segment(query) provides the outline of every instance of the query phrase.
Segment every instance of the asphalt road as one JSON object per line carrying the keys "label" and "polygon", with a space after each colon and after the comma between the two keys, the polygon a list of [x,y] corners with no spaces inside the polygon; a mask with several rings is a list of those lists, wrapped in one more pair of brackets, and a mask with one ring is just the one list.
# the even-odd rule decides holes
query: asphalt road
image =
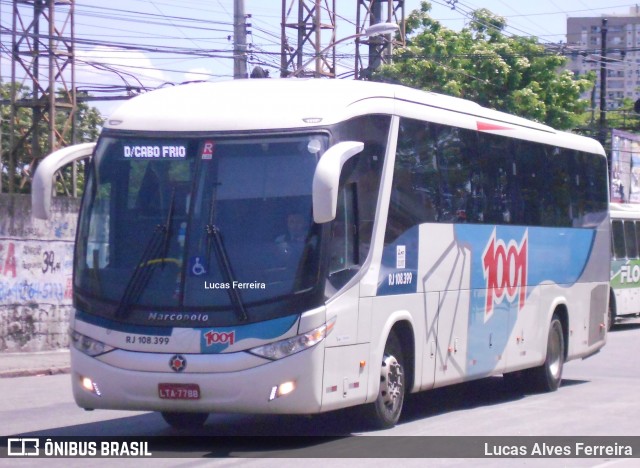
{"label": "asphalt road", "polygon": [[[600,353],[583,361],[571,361],[564,366],[564,382],[558,391],[550,394],[529,394],[508,389],[500,376],[409,396],[400,424],[391,430],[371,432],[349,411],[309,417],[216,414],[210,416],[204,428],[196,432],[178,432],[168,427],[158,414],[99,410],[86,412],[76,407],[71,394],[69,375],[0,378],[0,436],[27,437],[96,436],[128,436],[132,437],[167,436],[170,442],[162,452],[169,457],[179,455],[193,457],[188,465],[184,458],[140,460],[158,466],[199,466],[200,462],[219,465],[242,462],[254,466],[273,466],[276,457],[301,457],[306,466],[319,466],[328,457],[356,457],[345,463],[352,467],[355,460],[369,456],[399,458],[415,455],[416,441],[427,446],[439,441],[436,436],[473,436],[461,442],[490,440],[494,437],[534,436],[543,439],[557,437],[609,437],[640,436],[640,405],[637,400],[640,383],[640,319],[617,326],[609,335],[607,344]],[[557,466],[638,466],[640,461],[603,456],[594,458],[538,459],[522,459],[527,466],[549,466],[549,461],[557,461]],[[468,466],[468,459],[429,459],[432,466]],[[494,458],[475,459],[475,466],[495,466],[508,461]],[[388,465],[384,458],[366,460],[366,466]],[[52,466],[82,466],[81,459],[59,464],[57,459]],[[15,466],[15,460],[0,459],[1,466]],[[112,466],[126,460],[100,460]],[[421,460],[409,459],[408,464],[417,466]],[[195,441],[188,447],[184,447],[184,441]],[[406,436],[426,436],[413,439]]]}

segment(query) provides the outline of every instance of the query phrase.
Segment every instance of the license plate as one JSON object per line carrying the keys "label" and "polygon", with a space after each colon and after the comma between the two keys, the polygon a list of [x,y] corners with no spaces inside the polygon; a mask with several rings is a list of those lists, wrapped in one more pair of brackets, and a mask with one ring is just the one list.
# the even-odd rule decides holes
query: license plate
{"label": "license plate", "polygon": [[200,389],[198,384],[186,384],[164,383],[159,383],[158,388],[159,398],[163,399],[180,400],[195,400],[200,399]]}

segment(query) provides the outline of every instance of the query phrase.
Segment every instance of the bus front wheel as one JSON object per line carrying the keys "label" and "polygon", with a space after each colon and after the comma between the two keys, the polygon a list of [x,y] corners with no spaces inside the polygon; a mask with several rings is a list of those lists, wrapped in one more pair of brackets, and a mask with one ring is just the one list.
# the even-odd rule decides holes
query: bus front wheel
{"label": "bus front wheel", "polygon": [[380,385],[376,401],[365,406],[365,410],[368,421],[378,428],[383,429],[393,427],[398,421],[402,410],[405,393],[405,378],[404,361],[402,349],[400,342],[396,333],[392,331],[387,340],[380,369]]}
{"label": "bus front wheel", "polygon": [[206,421],[209,415],[208,413],[198,413],[176,412],[160,412],[163,418],[167,424],[176,429],[196,429],[202,427]]}

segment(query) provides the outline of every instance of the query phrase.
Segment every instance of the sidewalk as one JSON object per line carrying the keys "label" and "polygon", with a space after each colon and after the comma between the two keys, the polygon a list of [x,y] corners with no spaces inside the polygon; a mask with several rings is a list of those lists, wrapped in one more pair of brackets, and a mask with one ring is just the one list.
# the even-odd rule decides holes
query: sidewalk
{"label": "sidewalk", "polygon": [[70,372],[70,358],[69,349],[61,350],[41,352],[9,353],[0,353],[0,378],[43,375],[50,375]]}

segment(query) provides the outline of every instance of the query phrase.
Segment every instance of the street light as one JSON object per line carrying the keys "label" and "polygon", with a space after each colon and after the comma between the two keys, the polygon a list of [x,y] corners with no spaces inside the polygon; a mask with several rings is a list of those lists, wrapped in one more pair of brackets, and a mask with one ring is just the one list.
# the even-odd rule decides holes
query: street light
{"label": "street light", "polygon": [[363,37],[371,37],[389,34],[393,33],[399,30],[399,26],[394,23],[378,23],[366,28],[364,32],[345,37],[338,40],[326,47],[305,63],[291,74],[290,77],[294,77],[297,76],[304,71],[304,69],[314,61],[319,59],[328,49],[340,43],[353,39]]}

